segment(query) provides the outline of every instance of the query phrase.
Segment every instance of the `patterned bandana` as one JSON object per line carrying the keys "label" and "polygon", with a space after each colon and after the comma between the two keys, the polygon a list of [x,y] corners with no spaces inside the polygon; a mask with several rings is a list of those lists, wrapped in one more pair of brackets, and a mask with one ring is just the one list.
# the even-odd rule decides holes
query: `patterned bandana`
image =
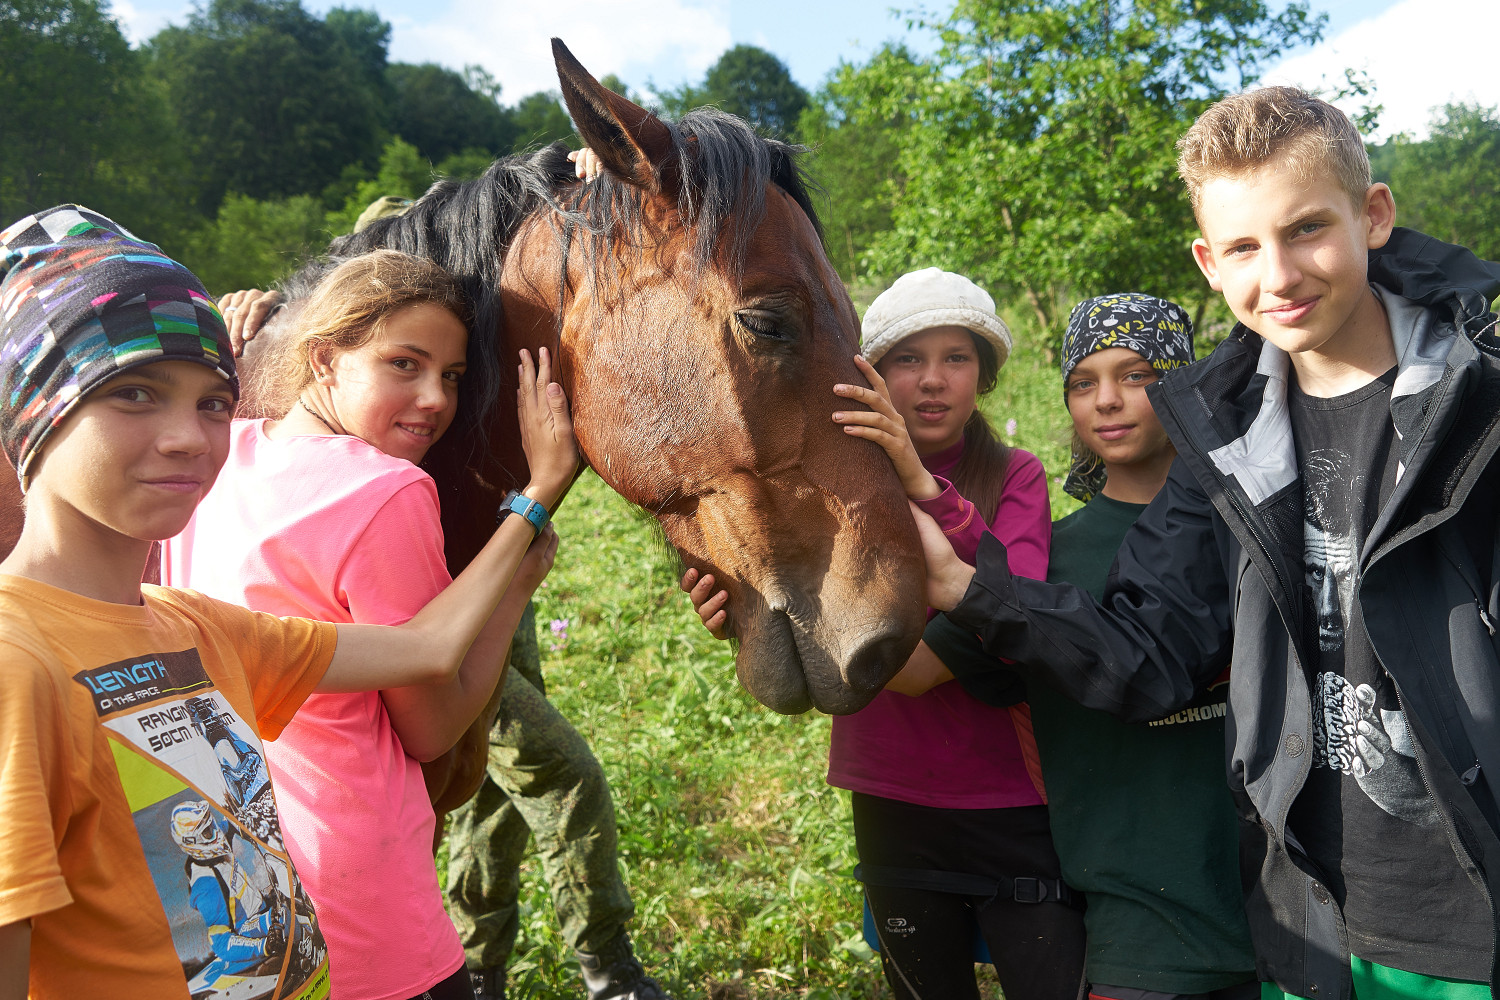
{"label": "patterned bandana", "polygon": [[239,392],[224,320],[195,275],[105,216],[75,205],[61,205],[20,220],[0,233],[0,442],[25,488],[29,467],[44,440],[88,392],[124,370],[163,361],[182,360],[200,363],[219,372]]}
{"label": "patterned bandana", "polygon": [[[1112,347],[1125,347],[1137,353],[1162,374],[1193,362],[1193,325],[1186,311],[1173,302],[1139,293],[1119,293],[1085,300],[1073,309],[1064,337],[1062,371],[1064,385],[1073,368],[1088,355]],[[1099,457],[1081,448],[1075,440],[1070,470],[1063,490],[1085,503],[1101,490],[1106,480],[1104,464]]]}

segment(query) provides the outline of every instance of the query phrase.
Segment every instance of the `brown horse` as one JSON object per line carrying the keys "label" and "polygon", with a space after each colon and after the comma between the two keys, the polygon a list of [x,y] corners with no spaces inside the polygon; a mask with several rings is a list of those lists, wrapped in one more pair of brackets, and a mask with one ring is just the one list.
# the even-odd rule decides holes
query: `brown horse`
{"label": "brown horse", "polygon": [[[866,705],[913,650],[925,620],[920,545],[893,468],[875,444],[850,439],[831,420],[833,383],[863,381],[851,359],[858,346],[858,316],[822,248],[818,226],[792,147],[762,137],[740,119],[702,108],[671,124],[604,88],[554,39],[553,46],[563,93],[579,133],[605,163],[606,173],[590,185],[579,184],[561,146],[498,161],[475,182],[439,182],[403,216],[384,219],[330,247],[335,260],[383,246],[431,257],[460,277],[475,305],[462,417],[426,462],[439,485],[449,562],[456,573],[489,536],[500,493],[527,480],[510,396],[517,349],[551,347],[572,406],[582,456],[611,487],[653,515],[686,563],[712,572],[730,593],[730,632],[738,639],[737,676],[754,697],[779,712],[852,712]],[[427,770],[439,808],[472,795],[484,767],[486,712],[450,757]],[[315,267],[292,283],[291,292],[318,274]]]}

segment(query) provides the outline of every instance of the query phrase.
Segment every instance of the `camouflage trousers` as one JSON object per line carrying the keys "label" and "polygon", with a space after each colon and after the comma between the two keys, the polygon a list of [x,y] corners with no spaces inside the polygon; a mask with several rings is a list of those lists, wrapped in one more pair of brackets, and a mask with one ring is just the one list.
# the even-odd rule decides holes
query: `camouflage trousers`
{"label": "camouflage trousers", "polygon": [[486,777],[475,798],[452,814],[447,892],[450,911],[465,949],[467,967],[482,968],[506,964],[518,933],[519,867],[533,835],[564,939],[576,950],[596,952],[618,935],[635,911],[617,864],[617,834],[613,805],[602,768],[582,736],[545,698],[533,619],[529,612],[518,630],[497,719],[491,731]]}

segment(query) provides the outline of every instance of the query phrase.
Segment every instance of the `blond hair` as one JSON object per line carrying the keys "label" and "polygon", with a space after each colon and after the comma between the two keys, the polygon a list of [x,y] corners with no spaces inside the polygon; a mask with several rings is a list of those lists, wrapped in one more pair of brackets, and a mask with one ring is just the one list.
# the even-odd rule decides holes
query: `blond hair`
{"label": "blond hair", "polygon": [[432,261],[383,248],[343,261],[320,280],[299,312],[290,334],[277,344],[276,351],[255,372],[254,394],[265,414],[284,416],[314,377],[311,354],[322,346],[338,350],[356,350],[377,336],[384,321],[399,310],[410,305],[429,303],[446,309],[467,326],[469,321],[469,306],[456,279]]}
{"label": "blond hair", "polygon": [[1346,115],[1331,104],[1295,87],[1276,85],[1226,97],[1206,109],[1177,143],[1179,173],[1188,188],[1195,217],[1199,217],[1202,188],[1213,178],[1244,173],[1277,158],[1305,179],[1331,174],[1357,207],[1361,205],[1372,182],[1368,155],[1358,131]]}

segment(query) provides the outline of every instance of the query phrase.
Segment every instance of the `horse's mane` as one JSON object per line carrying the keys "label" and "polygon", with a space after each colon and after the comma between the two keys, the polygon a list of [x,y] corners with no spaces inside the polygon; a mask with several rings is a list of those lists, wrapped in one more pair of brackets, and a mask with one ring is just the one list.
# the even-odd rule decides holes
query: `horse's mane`
{"label": "horse's mane", "polygon": [[[361,231],[335,239],[327,256],[307,264],[282,286],[293,301],[310,291],[323,274],[344,259],[383,247],[433,259],[457,277],[472,306],[469,360],[459,417],[463,427],[482,437],[506,370],[495,335],[503,320],[499,290],[505,254],[522,221],[540,208],[550,208],[564,269],[570,244],[581,242],[592,281],[613,279],[606,265],[616,244],[649,246],[656,242],[642,189],[605,172],[588,186],[577,182],[566,144],[560,142],[535,152],[498,159],[474,181],[439,180],[402,215],[379,219]],[[727,248],[727,263],[736,277],[742,273],[748,240],[765,213],[764,184],[773,182],[799,204],[821,237],[822,229],[809,195],[809,181],[797,161],[801,148],[759,135],[747,122],[712,108],[700,108],[667,125],[674,146],[666,162],[657,165],[664,176],[676,176],[676,209],[692,234],[691,257],[699,273],[714,261],[725,226],[736,222],[734,244]]]}

